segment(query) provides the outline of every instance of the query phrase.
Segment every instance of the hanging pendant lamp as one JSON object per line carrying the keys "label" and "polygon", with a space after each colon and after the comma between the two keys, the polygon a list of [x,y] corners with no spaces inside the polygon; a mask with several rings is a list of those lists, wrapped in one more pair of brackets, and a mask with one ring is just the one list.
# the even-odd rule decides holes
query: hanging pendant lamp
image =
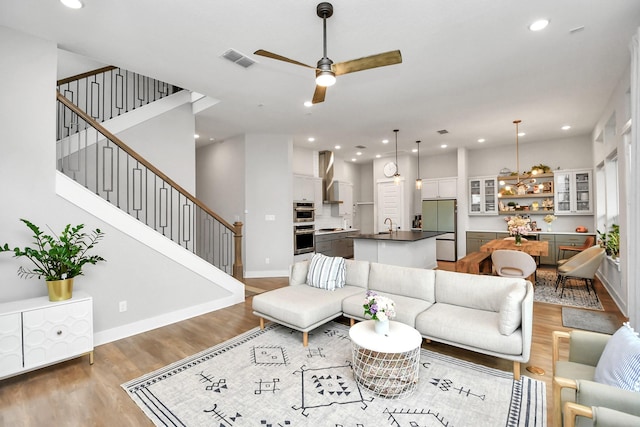
{"label": "hanging pendant lamp", "polygon": [[398,150],[397,146],[398,142],[398,135],[397,137],[399,130],[397,129],[394,130],[395,136],[395,156],[396,172],[394,175],[394,183],[399,186],[400,180],[399,168],[398,163]]}
{"label": "hanging pendant lamp", "polygon": [[419,145],[421,141],[419,139],[417,142],[416,140],[417,148],[417,176],[416,180],[415,185],[416,190],[421,190],[422,188],[422,181],[420,173],[420,156]]}

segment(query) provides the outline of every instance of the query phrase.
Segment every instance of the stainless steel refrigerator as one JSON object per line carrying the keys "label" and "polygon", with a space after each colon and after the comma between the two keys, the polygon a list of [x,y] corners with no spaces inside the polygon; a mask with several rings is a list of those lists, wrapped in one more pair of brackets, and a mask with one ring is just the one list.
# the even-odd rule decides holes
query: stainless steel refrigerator
{"label": "stainless steel refrigerator", "polygon": [[440,200],[423,200],[422,205],[422,227],[423,231],[429,231],[442,232],[446,233],[436,237],[436,256],[437,260],[448,261],[457,261],[457,255],[456,228],[457,222],[457,204],[455,199],[444,199]]}

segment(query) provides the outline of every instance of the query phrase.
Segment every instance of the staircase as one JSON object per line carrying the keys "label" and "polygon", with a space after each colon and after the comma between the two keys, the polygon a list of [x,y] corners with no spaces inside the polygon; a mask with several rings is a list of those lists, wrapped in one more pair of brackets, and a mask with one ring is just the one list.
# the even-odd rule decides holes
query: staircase
{"label": "staircase", "polygon": [[114,123],[144,109],[148,115],[152,104],[180,105],[192,98],[189,92],[169,84],[115,67],[107,67],[58,81],[57,102],[57,137],[56,162],[58,171],[147,226],[234,278],[242,281],[242,222],[230,224],[124,143],[107,128],[122,126]]}

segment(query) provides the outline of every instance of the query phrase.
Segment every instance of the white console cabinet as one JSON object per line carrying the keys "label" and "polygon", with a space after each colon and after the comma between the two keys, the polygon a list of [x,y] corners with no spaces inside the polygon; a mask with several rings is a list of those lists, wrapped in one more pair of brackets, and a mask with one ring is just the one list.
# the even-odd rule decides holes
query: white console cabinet
{"label": "white console cabinet", "polygon": [[83,355],[89,354],[90,363],[93,364],[93,330],[92,297],[81,292],[75,292],[73,299],[57,302],[50,302],[47,296],[0,304],[0,378],[8,377]]}

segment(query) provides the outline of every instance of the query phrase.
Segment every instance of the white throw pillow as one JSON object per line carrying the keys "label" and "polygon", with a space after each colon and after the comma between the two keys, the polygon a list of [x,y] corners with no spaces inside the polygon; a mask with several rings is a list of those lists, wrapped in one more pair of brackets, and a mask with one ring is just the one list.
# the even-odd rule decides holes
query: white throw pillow
{"label": "white throw pillow", "polygon": [[622,389],[640,392],[640,339],[628,323],[626,323],[618,329],[608,341],[596,367],[594,378],[596,382],[602,383],[618,387]]}
{"label": "white throw pillow", "polygon": [[514,284],[509,286],[503,298],[499,313],[499,332],[504,335],[509,335],[511,334],[520,327],[522,318],[522,311],[521,313],[522,301],[526,294],[526,287],[521,284]]}
{"label": "white throw pillow", "polygon": [[307,284],[310,286],[333,291],[336,287],[339,288],[344,287],[346,274],[345,261],[343,257],[328,257],[322,254],[315,254],[310,261],[307,277]]}

